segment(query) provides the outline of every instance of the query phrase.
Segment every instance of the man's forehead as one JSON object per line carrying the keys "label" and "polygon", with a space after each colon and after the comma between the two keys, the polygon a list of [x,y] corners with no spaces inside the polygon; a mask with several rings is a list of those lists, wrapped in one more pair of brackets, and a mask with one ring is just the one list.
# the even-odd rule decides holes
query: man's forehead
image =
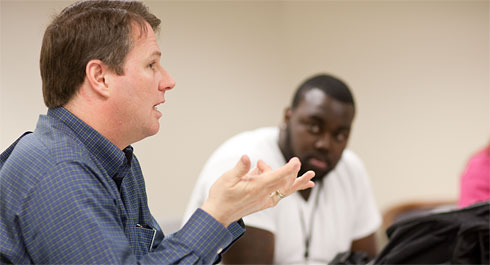
{"label": "man's forehead", "polygon": [[335,116],[339,119],[344,120],[348,122],[351,121],[354,115],[354,108],[351,104],[342,102],[326,94],[321,89],[315,88],[305,92],[302,99],[299,103],[297,108],[297,112],[302,115],[314,116],[327,118],[326,116],[330,117]]}
{"label": "man's forehead", "polygon": [[321,89],[317,88],[313,88],[304,92],[303,97],[300,103],[313,104],[319,104],[323,103],[324,100],[325,102],[327,95]]}
{"label": "man's forehead", "polygon": [[133,20],[131,24],[131,34],[133,38],[135,41],[146,38],[147,37],[151,37],[150,31],[151,32],[153,32],[153,30],[149,24],[145,21],[139,21]]}
{"label": "man's forehead", "polygon": [[161,52],[154,32],[150,25],[146,22],[142,25],[136,22],[134,22],[132,28],[132,33],[133,47],[137,45],[143,45],[147,46],[148,52],[148,54],[161,56]]}

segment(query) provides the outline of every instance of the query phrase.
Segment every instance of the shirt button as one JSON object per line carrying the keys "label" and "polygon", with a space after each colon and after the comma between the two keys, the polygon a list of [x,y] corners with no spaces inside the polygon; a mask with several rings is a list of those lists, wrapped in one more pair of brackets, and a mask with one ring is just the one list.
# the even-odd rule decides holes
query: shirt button
{"label": "shirt button", "polygon": [[219,254],[224,250],[221,248],[219,248],[217,252],[217,254]]}

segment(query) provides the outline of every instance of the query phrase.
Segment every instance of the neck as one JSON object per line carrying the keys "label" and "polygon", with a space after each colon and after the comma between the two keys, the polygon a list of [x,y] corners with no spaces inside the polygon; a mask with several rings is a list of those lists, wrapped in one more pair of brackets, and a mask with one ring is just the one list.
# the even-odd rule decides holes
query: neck
{"label": "neck", "polygon": [[300,194],[305,201],[308,201],[312,189],[310,188],[311,189],[301,190],[299,192]]}
{"label": "neck", "polygon": [[119,134],[112,128],[121,128],[120,124],[118,124],[116,119],[108,119],[105,117],[113,115],[104,115],[106,111],[103,107],[99,108],[97,104],[87,105],[82,102],[73,100],[68,103],[64,107],[69,111],[98,132],[110,141],[120,149],[122,150],[130,144],[129,142],[123,140],[120,133]]}

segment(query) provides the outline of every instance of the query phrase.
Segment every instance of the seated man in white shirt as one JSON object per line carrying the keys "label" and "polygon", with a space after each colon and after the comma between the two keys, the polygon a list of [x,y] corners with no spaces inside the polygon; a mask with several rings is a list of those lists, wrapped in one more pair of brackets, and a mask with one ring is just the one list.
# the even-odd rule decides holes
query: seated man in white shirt
{"label": "seated man in white shirt", "polygon": [[355,112],[355,104],[352,94],[344,82],[330,75],[321,74],[308,79],[297,90],[291,106],[285,110],[284,121],[280,127],[262,128],[236,135],[220,146],[209,159],[203,169],[194,190],[184,218],[185,221],[195,209],[199,207],[207,196],[211,184],[244,153],[248,154],[254,165],[259,159],[264,161],[273,168],[277,168],[296,155],[302,162],[300,175],[309,170],[315,171],[315,188],[297,192],[284,199],[277,207],[253,214],[243,218],[248,229],[243,238],[232,247],[224,257],[223,261],[230,264],[243,263],[279,264],[292,263],[329,263],[339,252],[352,251],[366,252],[371,258],[376,255],[375,233],[381,223],[381,218],[371,191],[368,175],[360,159],[351,151],[345,149],[348,141]]}

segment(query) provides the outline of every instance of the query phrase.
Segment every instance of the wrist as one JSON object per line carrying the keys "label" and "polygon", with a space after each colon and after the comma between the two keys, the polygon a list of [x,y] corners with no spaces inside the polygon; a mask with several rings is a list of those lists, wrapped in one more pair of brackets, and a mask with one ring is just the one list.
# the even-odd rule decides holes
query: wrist
{"label": "wrist", "polygon": [[226,217],[226,215],[224,215],[217,209],[211,205],[206,201],[200,208],[207,213],[217,221],[222,224],[225,228],[229,226],[233,221]]}

